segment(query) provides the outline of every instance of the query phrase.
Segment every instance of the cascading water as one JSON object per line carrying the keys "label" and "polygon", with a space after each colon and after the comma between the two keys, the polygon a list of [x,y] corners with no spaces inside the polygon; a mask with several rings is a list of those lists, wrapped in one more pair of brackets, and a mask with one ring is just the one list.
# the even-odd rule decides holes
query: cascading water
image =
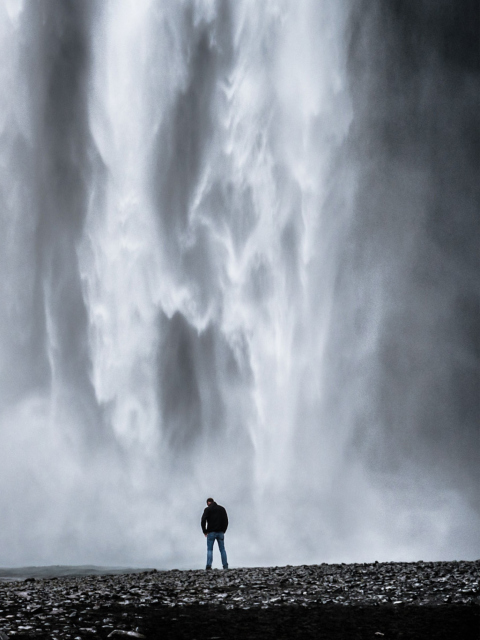
{"label": "cascading water", "polygon": [[[461,264],[434,243],[428,219],[435,164],[419,165],[411,148],[397,154],[374,138],[378,120],[389,121],[376,102],[389,51],[375,59],[381,19],[360,2],[268,0],[264,2],[113,0],[102,2],[6,1],[1,9],[2,95],[0,99],[2,224],[0,454],[1,500],[0,564],[54,563],[149,564],[160,566],[203,566],[204,540],[198,524],[204,500],[210,494],[227,507],[232,522],[227,544],[231,565],[478,556],[478,512],[474,505],[476,467],[472,447],[478,439],[471,393],[458,410],[461,393],[450,383],[455,371],[478,374],[478,354],[471,354],[457,316],[448,310]],[[460,275],[468,305],[479,303],[471,270]],[[443,264],[445,278],[434,279],[432,265]],[[424,133],[422,150],[434,143]]]}

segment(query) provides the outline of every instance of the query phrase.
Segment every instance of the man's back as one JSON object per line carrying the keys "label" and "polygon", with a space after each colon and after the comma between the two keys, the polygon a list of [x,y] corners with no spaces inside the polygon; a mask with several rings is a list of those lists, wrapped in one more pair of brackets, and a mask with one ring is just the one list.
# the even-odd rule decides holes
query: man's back
{"label": "man's back", "polygon": [[207,534],[211,532],[221,532],[225,533],[228,527],[228,517],[224,507],[212,501],[204,510],[201,522],[202,529],[204,534]]}

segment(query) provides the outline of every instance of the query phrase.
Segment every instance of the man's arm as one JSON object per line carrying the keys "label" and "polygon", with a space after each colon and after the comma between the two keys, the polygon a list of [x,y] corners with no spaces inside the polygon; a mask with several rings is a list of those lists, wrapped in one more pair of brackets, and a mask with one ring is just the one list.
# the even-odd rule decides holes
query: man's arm
{"label": "man's arm", "polygon": [[206,527],[207,517],[207,512],[206,514],[207,509],[205,509],[202,516],[201,521],[201,527],[204,534],[205,535],[207,535]]}
{"label": "man's arm", "polygon": [[226,511],[224,508],[224,530],[226,533],[228,526],[229,522],[228,521],[228,516]]}

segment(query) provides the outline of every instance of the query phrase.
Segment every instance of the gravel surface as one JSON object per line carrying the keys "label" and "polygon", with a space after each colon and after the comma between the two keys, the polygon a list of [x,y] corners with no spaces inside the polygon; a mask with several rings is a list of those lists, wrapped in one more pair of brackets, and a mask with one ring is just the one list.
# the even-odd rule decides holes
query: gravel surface
{"label": "gravel surface", "polygon": [[229,638],[377,638],[459,638],[476,640],[480,639],[480,561],[474,562],[451,562],[385,563],[237,569],[204,571],[149,571],[125,575],[51,578],[0,582],[0,638],[52,638],[123,637],[212,639]]}

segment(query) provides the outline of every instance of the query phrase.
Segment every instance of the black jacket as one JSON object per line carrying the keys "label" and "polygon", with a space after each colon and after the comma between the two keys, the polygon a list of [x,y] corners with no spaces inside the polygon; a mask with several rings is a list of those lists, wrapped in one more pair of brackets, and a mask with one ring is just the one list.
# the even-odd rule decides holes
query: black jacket
{"label": "black jacket", "polygon": [[202,533],[207,534],[211,532],[221,532],[225,533],[228,527],[228,518],[227,513],[224,507],[219,505],[215,502],[206,507],[203,513],[201,521]]}

